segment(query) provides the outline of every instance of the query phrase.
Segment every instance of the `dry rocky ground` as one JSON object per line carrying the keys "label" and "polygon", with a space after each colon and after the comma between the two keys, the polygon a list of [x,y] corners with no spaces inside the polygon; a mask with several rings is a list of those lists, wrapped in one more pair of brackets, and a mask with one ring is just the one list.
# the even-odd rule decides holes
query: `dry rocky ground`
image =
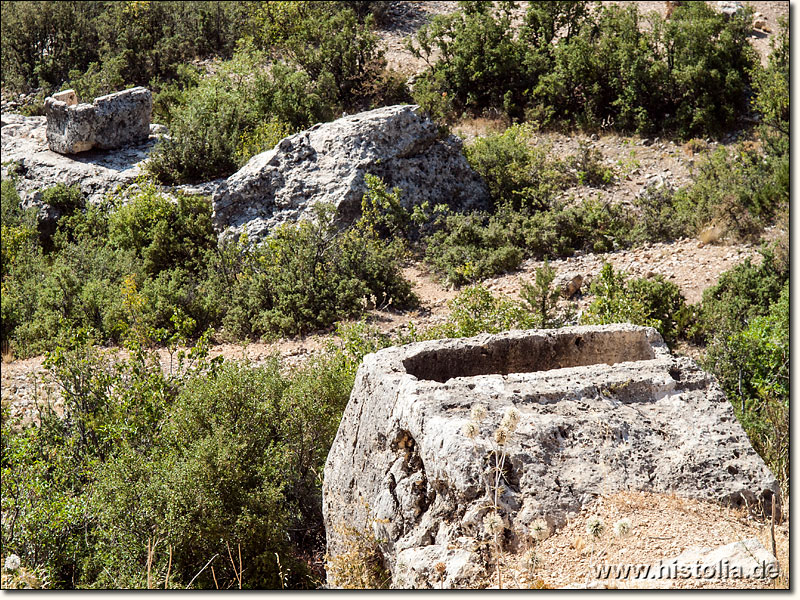
{"label": "dry rocky ground", "polygon": [[[717,546],[749,537],[758,537],[769,548],[769,527],[738,512],[705,503],[670,497],[629,493],[602,499],[600,504],[576,516],[565,528],[549,538],[538,548],[539,565],[532,574],[520,561],[510,568],[508,577],[514,586],[529,587],[539,579],[549,587],[559,587],[572,582],[585,582],[592,558],[584,541],[586,520],[591,515],[601,515],[608,524],[625,515],[632,519],[635,533],[624,543],[613,540],[604,545],[595,559],[609,563],[647,563],[675,555],[690,546]],[[583,291],[606,262],[637,277],[659,274],[678,285],[689,303],[700,302],[703,291],[716,283],[721,274],[748,258],[759,259],[756,244],[706,243],[698,239],[683,239],[668,243],[655,243],[632,249],[599,254],[582,254],[550,262],[559,277],[577,274],[584,276]],[[615,202],[629,203],[651,178],[658,175],[676,188],[689,182],[698,154],[673,142],[610,134],[598,136],[547,134],[540,139],[557,157],[576,153],[580,140],[601,152],[606,163],[618,172],[615,181],[605,189],[573,188],[564,192],[579,199],[601,194]],[[406,39],[435,15],[456,11],[456,2],[391,2],[387,12],[387,23],[379,34],[390,66],[410,75],[424,70],[425,62],[412,56],[405,47]],[[418,310],[402,313],[391,310],[372,310],[368,318],[383,331],[395,332],[413,322],[419,329],[444,321],[449,311],[446,303],[457,295],[457,291],[439,282],[422,263],[412,262],[404,270],[421,301]],[[37,401],[58,400],[58,392],[42,366],[43,356],[15,360],[11,354],[2,356],[2,404],[27,421],[37,421]],[[210,354],[231,359],[245,358],[257,364],[276,352],[290,365],[298,365],[336,339],[329,331],[300,338],[247,344],[217,343]],[[776,31],[778,17],[788,14],[788,2],[747,2],[763,15],[766,26],[753,33],[753,43],[763,58],[769,52],[769,34]],[[527,260],[518,271],[490,279],[483,284],[496,294],[517,299],[521,283],[532,279],[541,261]],[[468,141],[487,132],[502,130],[503,122],[481,119],[456,124],[453,130]],[[783,574],[788,572],[788,519],[776,528],[776,541]],[[665,2],[640,2],[640,10],[665,12]],[[725,587],[756,587],[752,582],[726,582]],[[788,586],[788,574],[765,586]],[[592,299],[585,294],[575,299],[580,310]],[[170,358],[168,352],[160,350],[162,365],[168,370]],[[714,149],[715,143],[703,143],[700,152]],[[766,239],[775,236],[775,230],[766,232]],[[737,141],[731,136],[725,145]],[[693,349],[681,349],[692,355]]]}
{"label": "dry rocky ground", "polygon": [[[564,527],[542,542],[535,550],[537,560],[534,569],[530,568],[529,557],[522,553],[508,558],[505,571],[506,587],[546,586],[552,588],[574,585],[601,588],[646,588],[769,589],[788,587],[789,559],[789,523],[785,521],[775,526],[775,543],[781,574],[778,578],[757,580],[735,579],[715,580],[666,578],[652,582],[607,579],[597,580],[597,567],[603,565],[648,565],[674,558],[691,548],[709,547],[714,548],[756,537],[766,549],[771,549],[772,541],[769,524],[755,520],[742,510],[728,509],[713,503],[667,495],[636,492],[622,492],[601,498],[593,505],[586,507]],[[600,516],[607,530],[593,546],[587,531],[587,520]],[[630,535],[618,539],[611,531],[612,525],[621,518],[629,519],[632,526]],[[496,579],[485,582],[490,587],[496,587]]]}

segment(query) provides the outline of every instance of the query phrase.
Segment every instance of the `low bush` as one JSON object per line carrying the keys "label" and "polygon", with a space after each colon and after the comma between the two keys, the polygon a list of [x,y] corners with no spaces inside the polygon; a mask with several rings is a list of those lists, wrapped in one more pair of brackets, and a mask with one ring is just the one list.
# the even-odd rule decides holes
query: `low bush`
{"label": "low bush", "polygon": [[762,263],[756,267],[749,259],[722,275],[715,286],[705,291],[699,315],[699,335],[706,343],[706,355],[702,365],[719,379],[752,443],[781,483],[783,490],[788,491],[789,343],[789,285],[788,238],[770,247],[761,249]]}
{"label": "low bush", "polygon": [[276,120],[271,120],[262,122],[253,129],[242,133],[235,154],[235,158],[238,166],[243,166],[254,156],[268,150],[272,149],[282,139],[293,133],[291,127],[286,124]]}
{"label": "low bush", "polygon": [[237,39],[253,27],[250,18],[251,6],[244,2],[219,3],[206,1],[182,2],[93,2],[68,5],[26,1],[4,4],[2,23],[2,77],[4,88],[26,91],[41,86],[49,92],[55,91],[69,80],[85,100],[132,85],[147,85],[172,78],[180,65],[196,58],[214,55],[230,57]]}
{"label": "low bush", "polygon": [[732,333],[715,335],[710,345],[705,366],[714,373],[725,390],[739,420],[745,429],[754,447],[781,483],[784,490],[788,492],[789,466],[789,286],[787,281],[783,286],[779,297],[771,303],[765,315],[749,319],[745,327]]}
{"label": "low bush", "polygon": [[437,221],[437,229],[427,240],[425,260],[446,280],[455,285],[474,282],[517,268],[525,258],[554,258],[571,255],[576,251],[605,252],[629,245],[630,218],[624,209],[599,199],[594,199],[571,205],[555,200],[549,208],[528,215],[505,208],[492,215],[481,213],[462,214],[441,212]]}
{"label": "low bush", "polygon": [[779,298],[781,291],[789,276],[788,254],[785,247],[778,246],[763,248],[761,264],[757,266],[749,259],[721,275],[716,285],[704,291],[700,314],[701,336],[712,345],[715,337],[725,338],[744,329],[755,318],[764,316],[768,313],[770,305]]}
{"label": "low bush", "polygon": [[506,207],[527,213],[547,207],[554,193],[567,187],[570,182],[567,172],[567,166],[556,160],[550,158],[548,148],[535,145],[533,128],[529,125],[513,125],[504,132],[481,138],[465,148],[465,153],[471,166],[487,182],[491,196],[496,207]]}
{"label": "low bush", "polygon": [[546,260],[544,265],[535,270],[533,281],[524,281],[521,286],[520,295],[533,317],[533,325],[537,328],[557,328],[565,325],[572,321],[574,317],[573,310],[559,311],[558,303],[562,295],[562,289],[552,286],[556,275],[555,271]]}
{"label": "low bush", "polygon": [[319,206],[315,219],[280,227],[263,247],[248,247],[247,242],[234,242],[220,249],[212,259],[205,288],[208,297],[214,298],[214,305],[224,327],[236,337],[249,337],[270,334],[295,334],[326,327],[343,318],[359,316],[366,306],[407,306],[415,301],[410,286],[400,273],[398,259],[402,254],[402,243],[397,241],[385,243],[364,220],[342,232],[334,222],[334,211],[331,207]]}
{"label": "low bush", "polygon": [[701,2],[678,6],[668,20],[651,13],[645,25],[637,7],[591,6],[586,2],[558,3],[530,3],[517,36],[510,24],[515,3],[463,2],[459,13],[437,17],[417,34],[412,49],[416,55],[429,61],[430,66],[415,85],[415,99],[427,108],[451,118],[465,111],[501,110],[512,119],[524,118],[544,124],[574,124],[591,129],[606,127],[643,132],[663,130],[687,137],[703,133],[717,134],[731,126],[746,110],[746,95],[756,58],[746,39],[750,29],[750,13],[746,9],[730,19]]}
{"label": "low bush", "polygon": [[178,266],[192,273],[198,273],[204,267],[204,253],[216,247],[216,241],[211,222],[211,204],[209,198],[179,194],[175,200],[159,193],[153,184],[145,183],[137,193],[123,205],[115,209],[109,216],[108,237],[111,244],[116,248],[133,251],[137,259],[141,260],[144,272],[150,275],[156,275],[162,271]]}
{"label": "low bush", "polygon": [[49,245],[44,249],[34,233],[34,216],[22,210],[12,184],[4,185],[2,312],[3,341],[12,343],[18,356],[52,349],[60,333],[76,327],[96,328],[103,341],[120,341],[131,328],[142,327],[174,332],[177,322],[190,324],[188,335],[197,335],[209,327],[223,327],[235,339],[302,333],[329,326],[341,319],[359,316],[368,306],[409,306],[415,302],[408,283],[402,276],[398,263],[406,253],[406,241],[391,237],[410,225],[410,217],[399,203],[398,192],[387,192],[381,181],[373,178],[364,202],[365,216],[349,229],[335,223],[335,210],[320,206],[317,219],[284,226],[259,248],[242,241],[219,246],[211,224],[211,206],[207,198],[182,195],[167,197],[146,181],[102,206],[89,205],[62,216]]}
{"label": "low bush", "polygon": [[284,134],[339,117],[345,111],[358,111],[388,102],[395,103],[406,99],[405,87],[388,72],[369,16],[362,22],[352,8],[320,2],[278,3],[261,3],[253,9],[254,35],[245,36],[232,60],[220,64],[214,73],[189,89],[171,92],[169,114],[170,136],[162,140],[153,153],[149,166],[151,172],[164,183],[200,181],[229,175],[254,154],[274,145]]}
{"label": "low bush", "polygon": [[333,350],[287,376],[275,357],[262,366],[208,360],[206,338],[188,353],[180,353],[177,371],[164,373],[157,356],[130,337],[130,356],[125,359],[100,351],[85,333],[71,340],[72,351],[59,348],[45,362],[62,391],[64,416],[56,415],[49,406],[42,406],[42,425],[20,429],[3,414],[2,459],[3,513],[2,540],[4,551],[17,553],[25,562],[46,573],[54,587],[239,587],[247,588],[312,587],[310,556],[324,551],[320,475],[353,382],[352,350]]}
{"label": "low bush", "polygon": [[612,266],[607,263],[603,265],[600,275],[591,283],[590,292],[595,298],[581,316],[581,324],[601,324],[624,323],[653,327],[658,330],[668,345],[672,346],[683,333],[688,324],[690,314],[679,288],[659,275],[649,279],[644,278],[629,280],[622,272],[615,272]]}
{"label": "low bush", "polygon": [[535,326],[536,320],[531,312],[519,302],[496,298],[489,290],[479,285],[467,287],[454,299],[448,303],[451,311],[447,322],[440,326],[432,328],[423,335],[427,338],[450,337],[470,337],[482,333],[497,333],[511,329],[529,329]]}

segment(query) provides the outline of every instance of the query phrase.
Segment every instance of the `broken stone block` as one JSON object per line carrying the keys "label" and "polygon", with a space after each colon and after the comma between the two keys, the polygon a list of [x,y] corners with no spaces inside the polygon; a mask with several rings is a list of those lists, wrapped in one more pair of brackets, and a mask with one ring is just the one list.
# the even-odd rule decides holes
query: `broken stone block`
{"label": "broken stone block", "polygon": [[72,89],[45,99],[45,109],[47,121],[46,137],[49,149],[62,154],[75,154],[96,148],[104,150],[119,148],[144,142],[149,138],[152,107],[152,96],[150,91],[142,87],[135,87],[124,91],[96,98],[92,104],[84,103],[77,103],[77,97]]}
{"label": "broken stone block", "polygon": [[61,101],[67,104],[67,106],[72,106],[78,103],[77,95],[74,89],[70,89],[64,91],[53,94],[52,98],[56,100]]}
{"label": "broken stone block", "polygon": [[[505,438],[501,486],[497,493],[498,513],[502,520],[504,549],[514,553],[530,545],[535,537],[533,522],[543,518],[551,529],[563,526],[569,516],[604,495],[629,490],[665,493],[761,510],[768,514],[779,493],[778,483],[752,446],[717,381],[689,358],[672,356],[656,330],[625,324],[511,332],[463,339],[434,340],[381,350],[364,358],[324,470],[323,507],[329,557],[347,553],[348,540],[336,533],[342,523],[381,540],[380,549],[394,587],[415,587],[430,577],[432,553],[419,550],[433,545],[447,575],[439,582],[445,587],[474,587],[485,574],[486,560],[469,568],[462,564],[473,549],[494,539],[483,521],[494,500],[493,480],[498,447],[497,430],[511,406],[520,414],[515,431]],[[474,404],[484,405],[477,431],[470,425]]]}

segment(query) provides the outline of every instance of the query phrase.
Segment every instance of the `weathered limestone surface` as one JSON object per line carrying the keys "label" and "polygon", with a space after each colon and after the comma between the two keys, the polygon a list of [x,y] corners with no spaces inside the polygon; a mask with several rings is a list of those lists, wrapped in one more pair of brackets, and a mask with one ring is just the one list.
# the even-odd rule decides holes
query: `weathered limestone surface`
{"label": "weathered limestone surface", "polygon": [[73,90],[68,90],[45,100],[45,108],[47,123],[47,141],[50,150],[63,154],[75,154],[95,148],[106,150],[118,148],[146,141],[150,133],[150,122],[152,110],[152,96],[150,91],[142,87],[135,87],[120,92],[96,98],[92,104],[84,103],[77,104],[77,98]]}
{"label": "weathered limestone surface", "polygon": [[[474,585],[487,561],[483,518],[489,508],[484,476],[492,468],[492,436],[506,407],[514,406],[522,414],[520,424],[508,443],[504,487],[500,500],[506,549],[516,551],[532,541],[531,522],[543,517],[551,528],[563,525],[567,515],[601,495],[624,490],[643,490],[769,509],[779,489],[777,482],[752,447],[717,382],[690,359],[672,357],[658,333],[652,328],[617,325],[514,332],[455,340],[439,340],[386,349],[365,357],[323,473],[323,506],[329,554],[334,557],[349,547],[341,523],[371,533],[378,539],[395,588],[439,586],[435,563],[446,564],[445,588]],[[475,402],[489,409],[474,445],[461,431]]]}
{"label": "weathered limestone surface", "polygon": [[[142,143],[110,151],[92,151],[76,155],[63,155],[49,150],[46,139],[46,117],[27,117],[16,114],[7,113],[2,115],[1,141],[3,162],[1,175],[5,179],[13,175],[17,189],[26,206],[39,206],[41,191],[60,183],[79,186],[89,202],[99,203],[107,192],[129,185],[142,173],[143,165],[158,137],[153,134]],[[153,128],[162,127],[153,124]]]}
{"label": "weathered limestone surface", "polygon": [[272,149],[254,157],[218,189],[213,198],[214,224],[225,237],[245,233],[252,239],[262,238],[278,225],[308,216],[310,207],[319,202],[333,203],[337,208],[339,217],[346,223],[355,219],[360,212],[361,200],[365,190],[364,175],[368,173],[382,177],[389,187],[399,186],[403,191],[403,200],[407,207],[427,201],[432,205],[443,203],[459,208],[479,207],[488,202],[488,191],[483,181],[469,166],[461,151],[461,141],[455,136],[442,137],[437,126],[415,105],[402,105],[382,108],[345,117],[329,123],[315,125],[310,129],[285,138]]}

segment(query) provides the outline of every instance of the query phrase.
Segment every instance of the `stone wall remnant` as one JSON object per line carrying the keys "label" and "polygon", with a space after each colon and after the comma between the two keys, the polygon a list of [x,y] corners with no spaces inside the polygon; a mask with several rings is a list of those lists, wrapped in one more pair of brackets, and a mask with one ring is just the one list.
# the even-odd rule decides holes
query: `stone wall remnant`
{"label": "stone wall remnant", "polygon": [[[364,358],[324,470],[323,507],[329,557],[344,556],[351,545],[342,524],[376,540],[395,588],[475,586],[486,573],[487,557],[482,550],[493,536],[485,530],[484,518],[495,500],[487,487],[497,446],[494,435],[510,406],[519,412],[518,426],[506,443],[502,485],[498,498],[504,551],[519,552],[537,540],[536,521],[545,520],[550,530],[563,526],[569,516],[603,495],[628,490],[670,494],[770,512],[773,502],[779,502],[779,484],[751,445],[717,381],[688,358],[672,356],[656,330],[627,324],[510,332],[464,339],[434,340],[385,349]],[[476,402],[485,408],[477,433],[469,424]],[[432,570],[439,561],[446,566],[441,576]]]}
{"label": "stone wall remnant", "polygon": [[146,142],[150,134],[150,122],[152,110],[152,93],[144,87],[135,87],[120,92],[96,98],[92,104],[79,103],[74,90],[66,90],[46,99],[45,110],[47,121],[46,138],[50,150],[63,154],[75,154],[93,149],[109,150]]}

